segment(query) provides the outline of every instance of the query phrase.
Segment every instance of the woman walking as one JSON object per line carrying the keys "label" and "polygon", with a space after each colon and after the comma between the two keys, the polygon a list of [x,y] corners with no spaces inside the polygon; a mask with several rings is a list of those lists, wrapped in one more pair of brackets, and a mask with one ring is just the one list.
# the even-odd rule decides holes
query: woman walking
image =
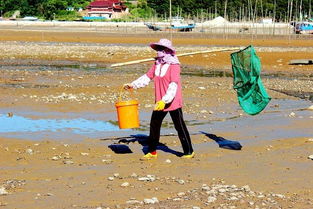
{"label": "woman walking", "polygon": [[154,80],[155,94],[155,100],[156,104],[152,113],[150,124],[150,132],[148,140],[148,153],[141,158],[143,160],[149,160],[157,157],[157,146],[159,142],[161,125],[163,120],[167,114],[169,112],[182,145],[184,154],[181,158],[193,158],[195,154],[193,150],[189,133],[183,118],[182,105],[182,92],[180,74],[180,63],[176,55],[176,52],[172,45],[171,41],[166,39],[160,39],[159,42],[150,44],[151,48],[157,51],[157,56],[155,62],[148,72],[136,80],[129,84],[124,84],[125,89],[131,88],[138,89],[147,86],[151,80]]}

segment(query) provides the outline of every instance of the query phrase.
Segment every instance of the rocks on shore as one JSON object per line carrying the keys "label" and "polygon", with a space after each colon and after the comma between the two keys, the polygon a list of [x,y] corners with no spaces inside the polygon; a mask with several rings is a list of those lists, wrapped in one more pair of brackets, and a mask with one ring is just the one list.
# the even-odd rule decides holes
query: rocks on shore
{"label": "rocks on shore", "polygon": [[132,198],[125,203],[128,205],[157,204],[164,207],[169,206],[175,204],[176,206],[180,205],[184,208],[190,208],[197,209],[202,208],[195,205],[187,206],[189,201],[192,200],[204,205],[208,208],[251,208],[249,207],[258,208],[279,208],[281,204],[285,202],[290,201],[290,198],[285,196],[285,195],[273,193],[268,193],[252,191],[250,187],[247,185],[240,187],[233,185],[228,185],[220,182],[218,183],[213,183],[210,185],[204,184],[199,188],[190,189],[185,192],[178,192],[175,196],[169,197],[163,200],[160,200],[156,197],[150,198],[146,198],[142,201],[136,200],[136,198]]}
{"label": "rocks on shore", "polygon": [[4,186],[0,187],[0,195],[7,195],[8,193],[4,187],[2,187]]}
{"label": "rocks on shore", "polygon": [[156,177],[153,175],[146,175],[148,176],[140,177],[137,179],[140,181],[152,182],[156,180]]}
{"label": "rocks on shore", "polygon": [[154,197],[150,199],[148,198],[144,199],[143,203],[144,202],[146,204],[154,204],[159,203],[159,202],[158,198]]}
{"label": "rocks on shore", "polygon": [[[19,188],[27,183],[26,182],[25,180],[10,179],[10,180],[3,181],[2,184],[1,186],[0,184],[0,196],[8,195],[11,194],[11,191],[17,188]],[[0,202],[0,206],[1,206],[2,202]],[[6,205],[6,203],[4,203],[2,204]]]}

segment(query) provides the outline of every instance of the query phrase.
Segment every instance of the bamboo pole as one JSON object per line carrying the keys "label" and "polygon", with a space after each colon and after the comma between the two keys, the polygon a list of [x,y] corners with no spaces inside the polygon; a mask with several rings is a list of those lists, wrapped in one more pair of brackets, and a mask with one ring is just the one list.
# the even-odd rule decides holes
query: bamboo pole
{"label": "bamboo pole", "polygon": [[113,64],[109,67],[117,67],[127,65],[138,64],[144,62],[146,62],[156,60],[153,58],[149,58],[145,59],[137,60],[126,62]]}
{"label": "bamboo pole", "polygon": [[311,10],[312,12],[311,6],[312,8],[311,0],[309,0],[309,16],[308,16],[310,20],[312,16],[311,15]]}
{"label": "bamboo pole", "polygon": [[172,5],[171,0],[169,2],[170,6],[169,4],[169,9],[170,23],[169,27],[170,29],[170,38],[171,42],[173,38],[172,25]]}
{"label": "bamboo pole", "polygon": [[[238,50],[242,49],[238,47],[233,47],[231,48],[225,48],[219,49],[207,50],[201,51],[191,52],[179,54],[178,53],[177,57],[193,55],[197,54],[210,53],[215,52],[232,51]],[[148,58],[144,59],[131,61],[120,63],[113,64],[109,67],[118,67],[127,65],[138,64],[144,62],[154,61],[156,59],[152,58]]]}

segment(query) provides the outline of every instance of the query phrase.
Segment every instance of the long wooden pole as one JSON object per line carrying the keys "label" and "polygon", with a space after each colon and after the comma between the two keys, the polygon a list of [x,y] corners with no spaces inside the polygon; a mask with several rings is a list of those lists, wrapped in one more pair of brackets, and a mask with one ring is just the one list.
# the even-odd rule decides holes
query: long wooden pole
{"label": "long wooden pole", "polygon": [[230,21],[227,16],[227,0],[225,1],[224,10],[224,18],[228,20],[229,21]]}
{"label": "long wooden pole", "polygon": [[311,0],[309,2],[309,19],[311,19],[311,15],[312,7]]}
{"label": "long wooden pole", "polygon": [[[232,51],[238,50],[242,49],[238,47],[234,47],[232,48],[225,48],[219,49],[207,50],[201,51],[191,52],[179,54],[178,53],[177,57],[193,55],[197,54],[210,53],[215,52]],[[128,65],[137,64],[145,62],[153,61],[156,59],[152,58],[148,58],[144,59],[131,61],[120,63],[113,64],[109,67],[116,67]]]}
{"label": "long wooden pole", "polygon": [[173,38],[172,31],[172,5],[171,0],[169,2],[170,6],[169,4],[169,9],[170,23],[170,27],[169,25],[170,29],[170,38],[171,42]]}

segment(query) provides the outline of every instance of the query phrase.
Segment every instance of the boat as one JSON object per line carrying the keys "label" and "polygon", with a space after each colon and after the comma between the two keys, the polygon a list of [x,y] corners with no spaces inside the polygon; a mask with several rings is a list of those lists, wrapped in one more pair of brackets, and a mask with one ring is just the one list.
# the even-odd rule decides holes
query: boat
{"label": "boat", "polygon": [[307,22],[299,22],[295,23],[295,27],[294,29],[296,34],[313,34],[313,22],[309,22],[305,21]]}
{"label": "boat", "polygon": [[21,19],[24,21],[38,21],[38,18],[36,17],[31,16],[27,16]]}
{"label": "boat", "polygon": [[165,22],[164,24],[160,23],[144,23],[148,28],[154,31],[162,31],[171,30],[181,32],[186,32],[191,31],[195,28],[196,24],[192,23],[185,23],[184,19],[180,17],[175,17],[171,19],[173,20],[168,22],[170,22],[170,27],[168,23],[166,24]]}
{"label": "boat", "polygon": [[173,25],[170,27],[174,30],[181,32],[186,32],[191,31],[195,28],[195,24],[186,24],[184,25]]}
{"label": "boat", "polygon": [[160,26],[155,25],[157,24],[148,23],[144,23],[148,28],[154,31],[162,31],[162,27]]}
{"label": "boat", "polygon": [[85,21],[102,20],[106,20],[108,18],[101,16],[84,16],[81,18]]}
{"label": "boat", "polygon": [[174,17],[171,22],[171,26],[170,28],[174,30],[182,32],[191,31],[195,28],[195,24],[193,23],[185,23],[184,19],[181,17]]}

